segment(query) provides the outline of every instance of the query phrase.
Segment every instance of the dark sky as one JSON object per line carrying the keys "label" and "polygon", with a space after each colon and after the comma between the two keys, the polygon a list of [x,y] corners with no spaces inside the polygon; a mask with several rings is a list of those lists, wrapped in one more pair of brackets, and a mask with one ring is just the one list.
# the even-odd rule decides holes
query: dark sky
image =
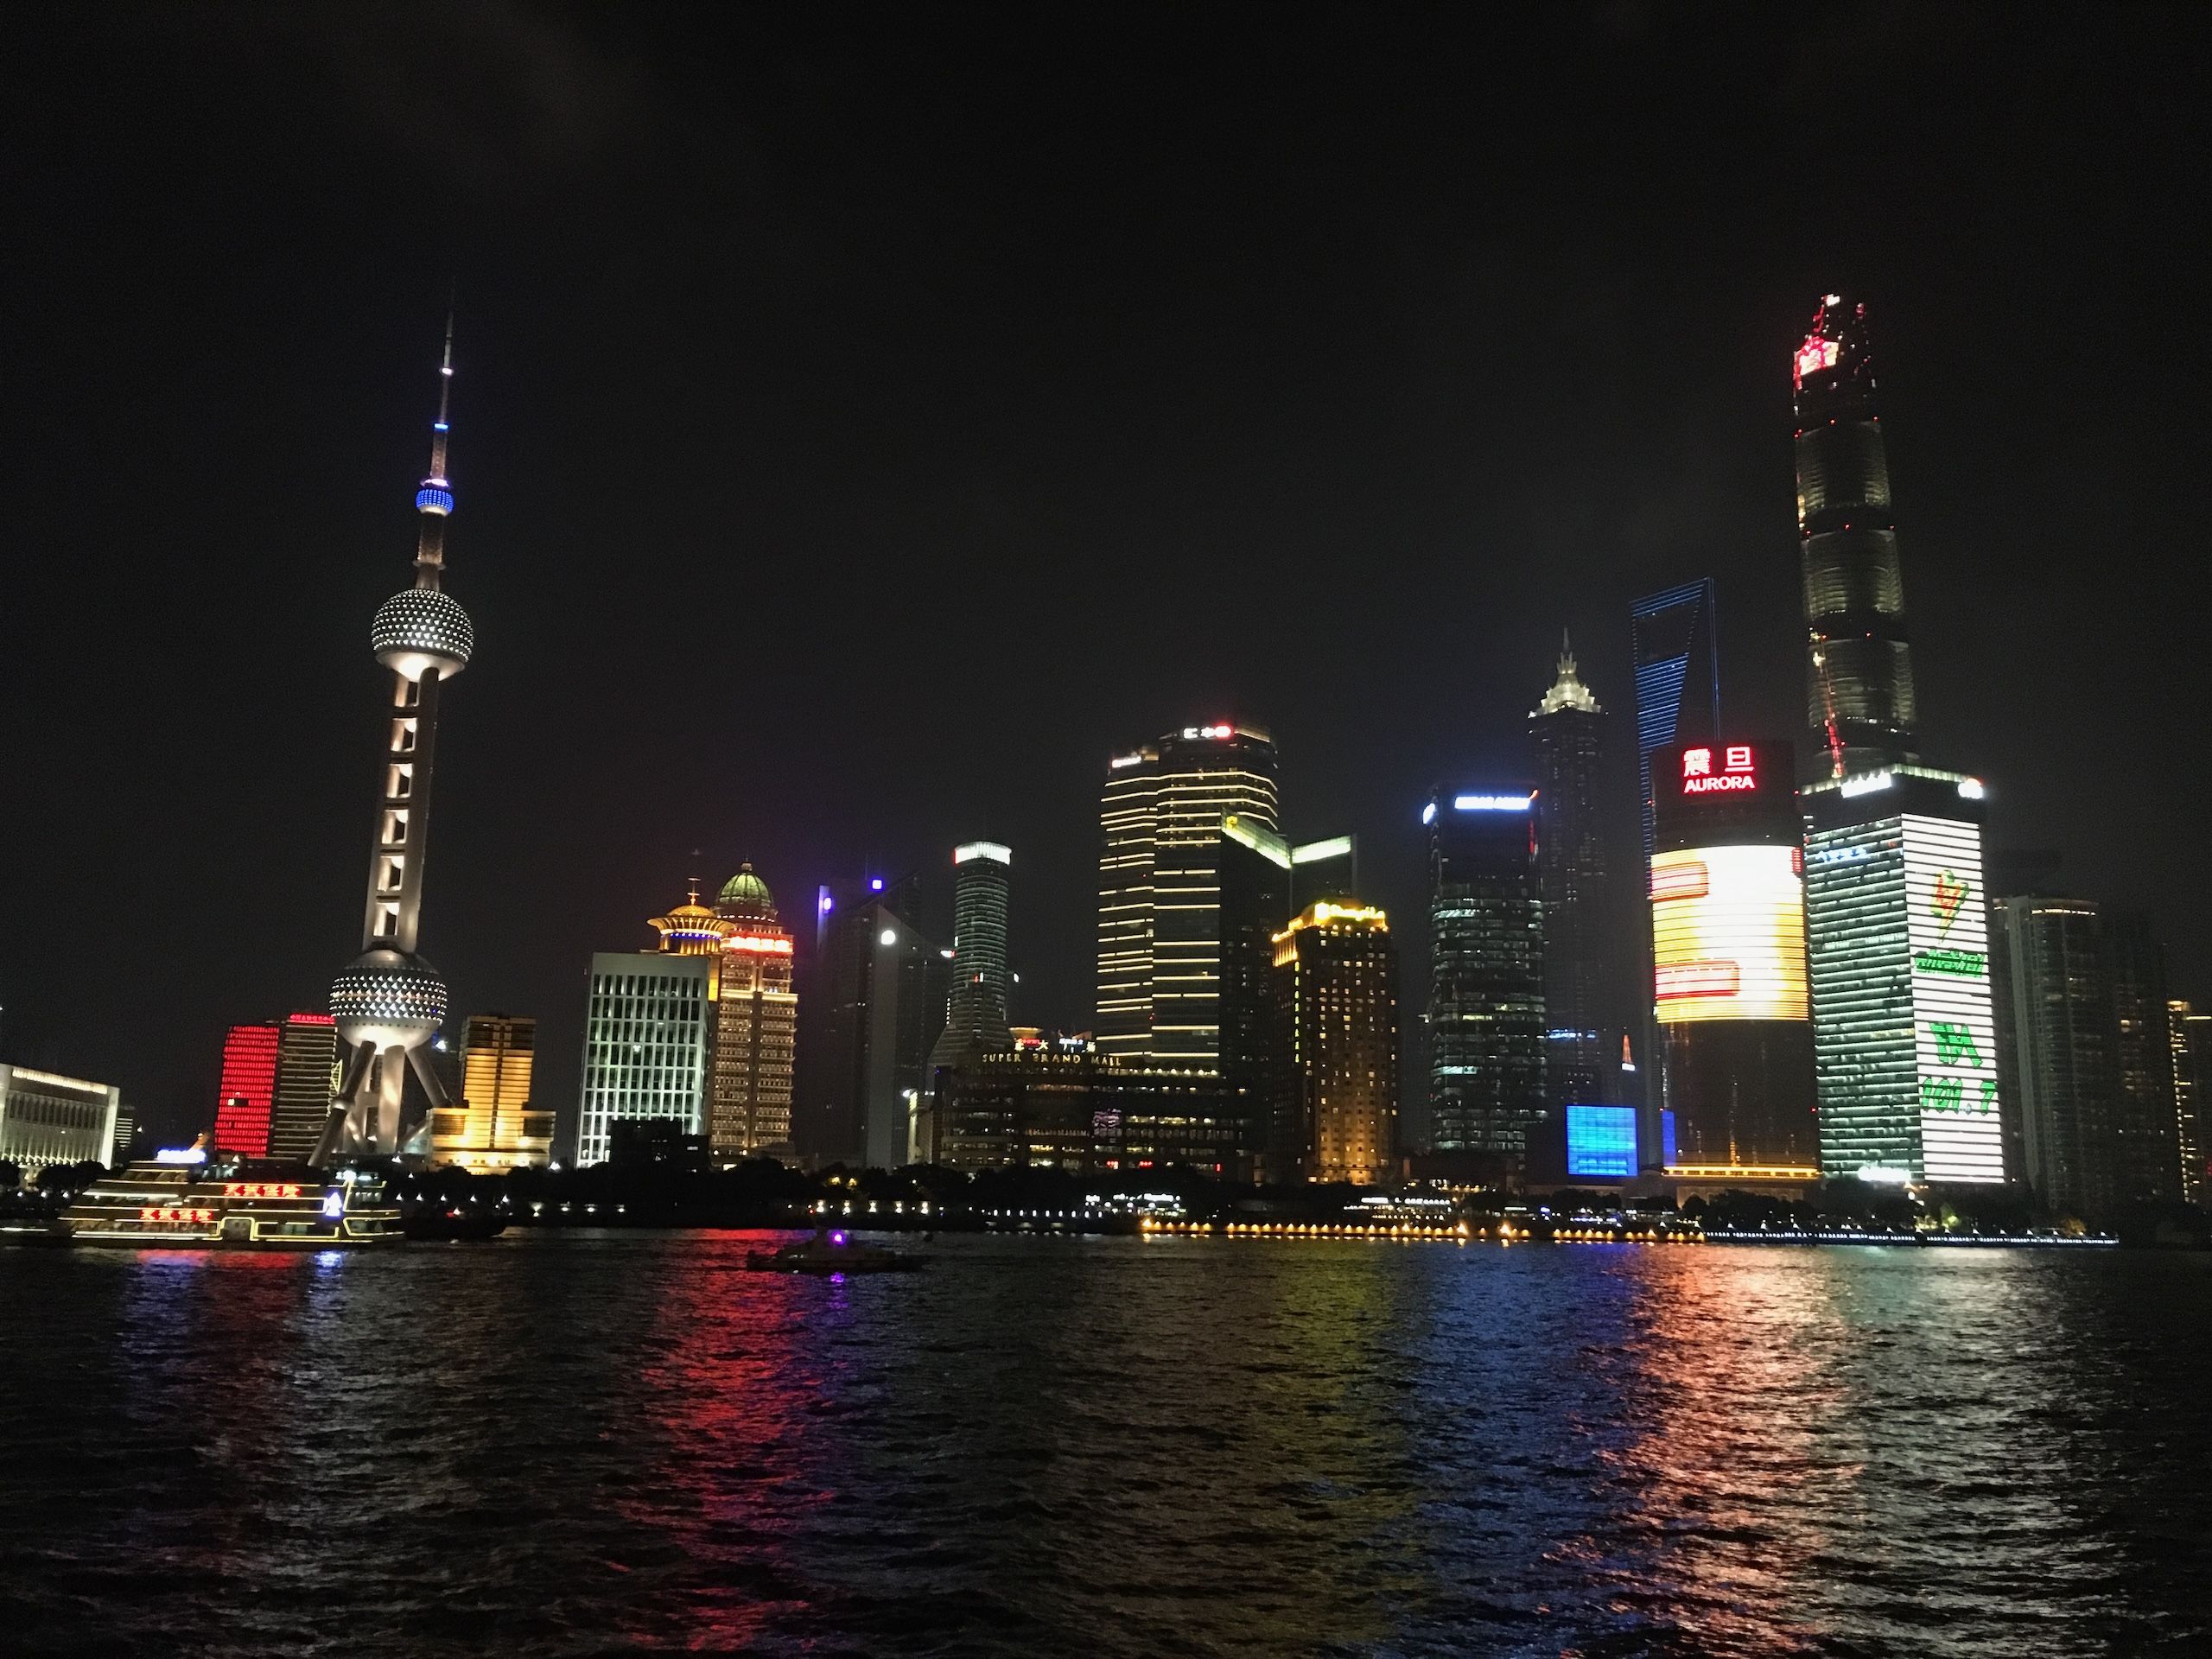
{"label": "dark sky", "polygon": [[116,1082],[164,1127],[209,1114],[223,1027],[320,1000],[357,944],[384,683],[365,645],[375,604],[406,582],[448,284],[460,289],[449,587],[477,620],[480,655],[447,700],[423,942],[465,1011],[500,1007],[544,1020],[543,1100],[571,1106],[588,953],[643,946],[698,847],[716,880],[749,855],[797,917],[820,879],[944,860],[953,841],[987,834],[1015,848],[1020,1019],[1088,1023],[1096,793],[1108,753],[1171,727],[1231,715],[1274,729],[1294,836],[1358,830],[1370,885],[1419,950],[1420,799],[1438,774],[1519,776],[1524,723],[1566,625],[1618,727],[1626,812],[1626,602],[1687,575],[1717,575],[1730,723],[1794,735],[1802,720],[1788,359],[1821,290],[1851,285],[1872,304],[1929,756],[1989,778],[1999,843],[2063,848],[2073,886],[2163,915],[2179,990],[2212,994],[2204,855],[2207,12],[1887,5],[1564,8],[1514,29],[1477,10],[1058,6],[991,15],[949,9],[548,10],[467,2],[423,7],[56,9],[14,15],[0,85],[14,244],[0,269],[10,508],[8,852],[0,881],[0,1055]]}

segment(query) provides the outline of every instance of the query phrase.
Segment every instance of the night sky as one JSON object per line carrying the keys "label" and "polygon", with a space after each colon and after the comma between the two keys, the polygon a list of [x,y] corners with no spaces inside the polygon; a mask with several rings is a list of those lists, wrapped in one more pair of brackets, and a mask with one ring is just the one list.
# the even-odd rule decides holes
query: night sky
{"label": "night sky", "polygon": [[1424,791],[1438,776],[1514,780],[1563,626],[1615,723],[1620,864],[1631,864],[1626,605],[1644,590],[1716,575],[1729,724],[1796,736],[1802,721],[1789,356],[1822,290],[1850,286],[1872,305],[1928,758],[1990,780],[1994,844],[2062,849],[2069,886],[2163,915],[2177,994],[2212,995],[2212,911],[2203,877],[2208,29],[2204,10],[1592,6],[1512,31],[1474,8],[1375,15],[1230,6],[709,13],[450,3],[374,9],[58,8],[13,16],[0,92],[12,201],[0,289],[10,510],[6,868],[0,882],[0,1058],[115,1082],[165,1132],[210,1116],[223,1028],[321,1001],[357,945],[385,683],[365,638],[376,604],[407,582],[448,287],[459,290],[448,586],[477,622],[479,655],[445,702],[423,941],[464,1013],[499,1008],[542,1017],[541,1103],[572,1108],[588,953],[643,947],[693,861],[716,884],[750,855],[804,931],[817,880],[945,861],[954,841],[987,835],[1015,849],[1019,1020],[1089,1024],[1096,791],[1109,753],[1182,724],[1234,716],[1274,731],[1293,837],[1358,831],[1367,884],[1419,962]]}

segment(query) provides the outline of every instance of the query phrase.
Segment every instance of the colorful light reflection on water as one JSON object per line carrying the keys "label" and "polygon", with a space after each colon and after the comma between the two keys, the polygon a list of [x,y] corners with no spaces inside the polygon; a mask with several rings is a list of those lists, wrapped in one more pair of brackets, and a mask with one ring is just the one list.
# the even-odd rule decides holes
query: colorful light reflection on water
{"label": "colorful light reflection on water", "polygon": [[741,1270],[760,1236],[568,1233],[344,1259],[178,1252],[16,1252],[0,1259],[10,1479],[0,1484],[0,1614],[14,1651],[168,1652],[178,1630],[236,1650],[534,1654],[668,1645],[771,1653],[2104,1653],[2212,1642],[2201,1585],[2212,1541],[2212,1438],[2200,1391],[2212,1354],[2212,1262],[2184,1256],[1880,1250],[1427,1248],[1283,1241],[942,1238],[926,1274],[828,1279]]}

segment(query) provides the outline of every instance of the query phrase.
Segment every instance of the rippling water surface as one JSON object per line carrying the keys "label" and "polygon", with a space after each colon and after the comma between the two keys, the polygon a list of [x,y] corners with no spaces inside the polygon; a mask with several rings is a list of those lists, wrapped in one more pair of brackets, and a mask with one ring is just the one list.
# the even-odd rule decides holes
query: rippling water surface
{"label": "rippling water surface", "polygon": [[2212,1258],[2087,1253],[943,1237],[925,1274],[833,1283],[741,1272],[746,1236],[565,1233],[358,1257],[0,1251],[0,1648],[15,1653],[586,1654],[644,1647],[814,1654],[2086,1654],[2212,1652]]}

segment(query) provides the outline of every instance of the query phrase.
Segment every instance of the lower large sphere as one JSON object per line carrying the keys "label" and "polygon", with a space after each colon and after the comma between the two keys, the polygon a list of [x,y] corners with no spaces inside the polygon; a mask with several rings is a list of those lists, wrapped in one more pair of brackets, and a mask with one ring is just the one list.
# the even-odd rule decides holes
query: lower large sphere
{"label": "lower large sphere", "polygon": [[350,1048],[369,1041],[380,1050],[395,1046],[412,1048],[427,1042],[443,1023],[448,1011],[448,991],[437,971],[419,958],[387,947],[365,952],[336,976],[331,990],[330,1008],[340,1043]]}

